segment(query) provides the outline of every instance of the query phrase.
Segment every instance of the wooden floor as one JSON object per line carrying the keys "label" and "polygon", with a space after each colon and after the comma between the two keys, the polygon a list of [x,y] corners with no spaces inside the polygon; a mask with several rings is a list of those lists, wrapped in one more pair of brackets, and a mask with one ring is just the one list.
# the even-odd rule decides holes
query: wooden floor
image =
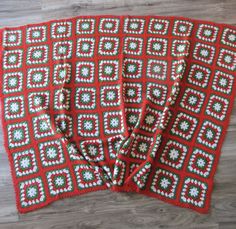
{"label": "wooden floor", "polygon": [[[102,191],[81,196],[58,201],[43,209],[23,215],[19,215],[16,210],[14,192],[6,154],[3,145],[2,131],[0,134],[0,229],[11,228],[17,229],[22,228],[26,229],[31,228],[77,228],[88,229],[111,228],[115,229],[138,228],[150,229],[155,228],[186,228],[207,229],[220,228],[225,229],[229,228],[236,229],[236,101],[227,136],[224,145],[220,162],[215,179],[215,186],[212,199],[211,213],[207,215],[201,215],[190,210],[178,208],[154,199],[135,194],[119,193],[112,193],[108,191]],[[232,24],[236,25],[236,0],[0,0],[0,27],[45,21],[49,19],[69,17],[78,15],[97,14],[140,14],[145,15],[149,14],[162,15],[178,15]]]}

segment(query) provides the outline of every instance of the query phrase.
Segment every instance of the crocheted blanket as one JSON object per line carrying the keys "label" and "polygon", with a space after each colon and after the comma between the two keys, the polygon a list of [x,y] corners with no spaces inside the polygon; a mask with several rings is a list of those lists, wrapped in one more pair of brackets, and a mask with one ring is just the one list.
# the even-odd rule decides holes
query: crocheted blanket
{"label": "crocheted blanket", "polygon": [[213,185],[213,181],[230,117],[236,90],[236,28],[228,25],[172,16],[121,16],[102,15],[98,16],[81,16],[10,28],[0,29],[1,57],[0,81],[1,111],[5,146],[9,159],[15,189],[17,209],[22,213],[38,209],[58,199],[104,189],[139,193],[159,199],[178,206],[192,209],[202,213],[208,213]]}

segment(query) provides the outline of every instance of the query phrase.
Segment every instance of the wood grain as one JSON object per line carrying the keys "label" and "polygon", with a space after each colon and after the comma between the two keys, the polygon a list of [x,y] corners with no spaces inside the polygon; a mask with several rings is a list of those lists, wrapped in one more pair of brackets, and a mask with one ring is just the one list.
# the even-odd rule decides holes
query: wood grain
{"label": "wood grain", "polygon": [[[220,161],[215,179],[215,185],[212,198],[212,205],[210,214],[206,215],[201,215],[190,210],[178,208],[154,199],[140,195],[128,193],[112,193],[108,191],[102,191],[81,196],[66,199],[58,201],[45,208],[23,215],[19,215],[16,210],[14,192],[7,157],[3,145],[2,131],[0,131],[0,228],[8,229],[13,228],[54,228],[80,228],[84,229],[115,228],[123,229],[130,228],[142,228],[146,229],[159,228],[180,228],[213,229],[220,228],[225,229],[236,228],[236,102],[235,102],[230,124],[224,144]],[[15,26],[30,23],[34,23],[56,18],[64,18],[79,15],[111,14],[152,15],[177,15],[232,24],[236,25],[236,0],[136,0],[20,0],[0,0],[0,27],[7,26]]]}

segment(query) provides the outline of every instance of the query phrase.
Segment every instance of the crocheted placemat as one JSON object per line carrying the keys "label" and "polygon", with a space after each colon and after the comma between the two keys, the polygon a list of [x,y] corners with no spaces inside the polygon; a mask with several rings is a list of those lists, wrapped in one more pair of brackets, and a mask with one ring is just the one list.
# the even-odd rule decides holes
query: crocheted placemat
{"label": "crocheted placemat", "polygon": [[2,110],[1,114],[3,127],[5,147],[8,154],[14,185],[18,211],[24,213],[42,207],[58,199],[104,189],[141,193],[183,207],[189,208],[205,214],[209,209],[214,176],[217,167],[231,112],[236,91],[236,30],[234,26],[173,16],[123,16],[101,15],[99,16],[81,16],[10,28],[0,29],[1,57],[1,72],[0,91]]}

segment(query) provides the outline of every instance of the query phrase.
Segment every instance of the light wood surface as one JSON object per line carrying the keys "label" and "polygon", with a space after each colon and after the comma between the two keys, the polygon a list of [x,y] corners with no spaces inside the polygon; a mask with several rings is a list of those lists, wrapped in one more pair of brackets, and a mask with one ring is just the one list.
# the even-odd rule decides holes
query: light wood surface
{"label": "light wood surface", "polygon": [[[14,192],[7,157],[3,145],[2,131],[0,131],[0,229],[11,228],[17,229],[22,228],[26,229],[31,228],[80,228],[85,229],[114,228],[112,229],[141,228],[149,229],[156,228],[188,228],[211,229],[220,228],[225,229],[229,228],[236,229],[236,101],[235,101],[233,113],[225,142],[222,150],[222,154],[215,179],[215,185],[212,200],[211,212],[207,215],[202,215],[187,209],[182,209],[142,195],[127,193],[112,193],[109,191],[102,191],[57,201],[49,206],[39,210],[23,215],[19,215],[16,210]],[[45,21],[50,19],[70,17],[80,15],[108,14],[153,15],[177,15],[232,24],[236,25],[236,0],[76,0],[0,0],[0,27],[7,26],[12,26]]]}

